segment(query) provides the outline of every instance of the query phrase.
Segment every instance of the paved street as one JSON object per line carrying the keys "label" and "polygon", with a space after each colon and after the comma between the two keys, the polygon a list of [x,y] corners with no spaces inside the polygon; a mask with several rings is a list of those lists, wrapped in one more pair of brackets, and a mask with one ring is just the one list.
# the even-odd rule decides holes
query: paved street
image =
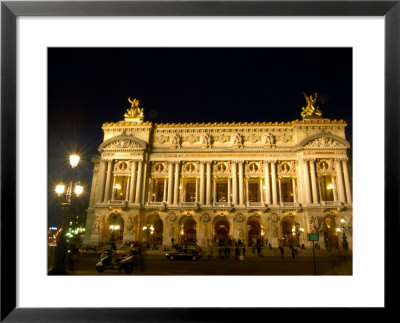
{"label": "paved street", "polygon": [[[288,253],[284,257],[267,255],[259,258],[251,252],[244,261],[235,261],[235,257],[231,254],[230,259],[221,259],[205,256],[198,261],[184,260],[169,260],[165,258],[161,252],[142,255],[143,264],[138,266],[132,275],[314,275],[313,257],[307,256],[300,256],[293,259]],[[316,258],[318,275],[352,275],[352,263],[350,259],[346,261],[342,258],[329,256],[320,256]],[[74,263],[70,274],[79,275],[114,275],[127,274],[114,270],[107,270],[102,273],[98,273],[95,268],[95,264],[99,261],[100,254],[81,253]]]}

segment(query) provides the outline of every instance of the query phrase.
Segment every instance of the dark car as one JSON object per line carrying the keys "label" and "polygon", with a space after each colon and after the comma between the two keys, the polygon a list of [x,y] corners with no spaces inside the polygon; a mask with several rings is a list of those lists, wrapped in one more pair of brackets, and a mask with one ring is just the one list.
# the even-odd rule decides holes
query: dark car
{"label": "dark car", "polygon": [[197,250],[185,248],[183,249],[181,249],[175,252],[168,252],[165,254],[166,258],[172,260],[177,259],[181,259],[198,260],[201,256],[201,252],[198,250]]}

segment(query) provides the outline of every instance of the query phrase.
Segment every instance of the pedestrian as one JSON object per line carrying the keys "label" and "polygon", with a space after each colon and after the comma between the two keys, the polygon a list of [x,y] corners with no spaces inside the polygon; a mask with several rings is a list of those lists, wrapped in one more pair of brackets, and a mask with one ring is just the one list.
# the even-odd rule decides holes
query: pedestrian
{"label": "pedestrian", "polygon": [[237,261],[239,260],[240,252],[239,248],[237,243],[236,242],[235,249],[235,253],[236,261]]}
{"label": "pedestrian", "polygon": [[280,254],[281,252],[281,256],[283,259],[284,251],[284,250],[282,246],[279,246]]}
{"label": "pedestrian", "polygon": [[261,247],[259,244],[257,247],[257,256],[260,257],[262,256],[261,253],[262,248]]}
{"label": "pedestrian", "polygon": [[272,249],[272,247],[270,243],[268,245],[269,249]]}
{"label": "pedestrian", "polygon": [[295,259],[296,249],[294,248],[292,248],[292,258]]}
{"label": "pedestrian", "polygon": [[246,251],[244,244],[242,248],[243,260],[245,256],[245,249]]}

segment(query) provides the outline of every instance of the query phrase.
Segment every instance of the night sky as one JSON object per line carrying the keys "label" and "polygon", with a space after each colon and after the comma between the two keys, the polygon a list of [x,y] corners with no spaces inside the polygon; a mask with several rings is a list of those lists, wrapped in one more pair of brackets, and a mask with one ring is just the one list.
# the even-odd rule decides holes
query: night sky
{"label": "night sky", "polygon": [[91,156],[95,155],[103,137],[101,126],[105,122],[117,122],[124,119],[123,115],[130,106],[128,97],[141,99],[140,106],[144,108],[145,120],[157,123],[200,122],[267,122],[300,120],[301,107],[306,105],[302,92],[309,94],[317,92],[319,97],[319,106],[325,118],[346,120],[348,124],[346,137],[352,143],[352,48],[346,48],[144,48],[49,48],[48,53],[48,172],[49,194],[49,226],[58,226],[61,218],[61,211],[57,206],[54,190],[56,184],[61,181],[66,182],[70,171],[68,156],[75,152],[81,155],[81,161],[76,170],[76,175],[85,187],[86,193],[80,203],[82,210],[88,206],[92,172]]}

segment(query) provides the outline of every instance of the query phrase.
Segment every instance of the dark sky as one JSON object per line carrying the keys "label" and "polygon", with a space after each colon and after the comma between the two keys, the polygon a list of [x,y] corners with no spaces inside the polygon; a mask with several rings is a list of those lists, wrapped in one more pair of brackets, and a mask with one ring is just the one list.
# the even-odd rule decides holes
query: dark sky
{"label": "dark sky", "polygon": [[103,137],[101,127],[104,122],[117,122],[123,120],[123,115],[130,106],[127,98],[139,98],[144,109],[145,120],[155,122],[237,122],[290,121],[301,118],[300,113],[305,101],[302,92],[309,94],[317,92],[319,96],[319,105],[324,117],[331,119],[344,119],[349,124],[346,135],[351,143],[352,105],[352,48],[114,48],[49,48],[48,53],[48,84],[49,226],[58,226],[61,215],[53,192],[55,184],[68,178],[68,157],[71,152],[79,152],[82,161],[75,172],[85,186],[86,193],[82,202],[84,208],[88,204],[92,172],[91,156],[96,154]]}

